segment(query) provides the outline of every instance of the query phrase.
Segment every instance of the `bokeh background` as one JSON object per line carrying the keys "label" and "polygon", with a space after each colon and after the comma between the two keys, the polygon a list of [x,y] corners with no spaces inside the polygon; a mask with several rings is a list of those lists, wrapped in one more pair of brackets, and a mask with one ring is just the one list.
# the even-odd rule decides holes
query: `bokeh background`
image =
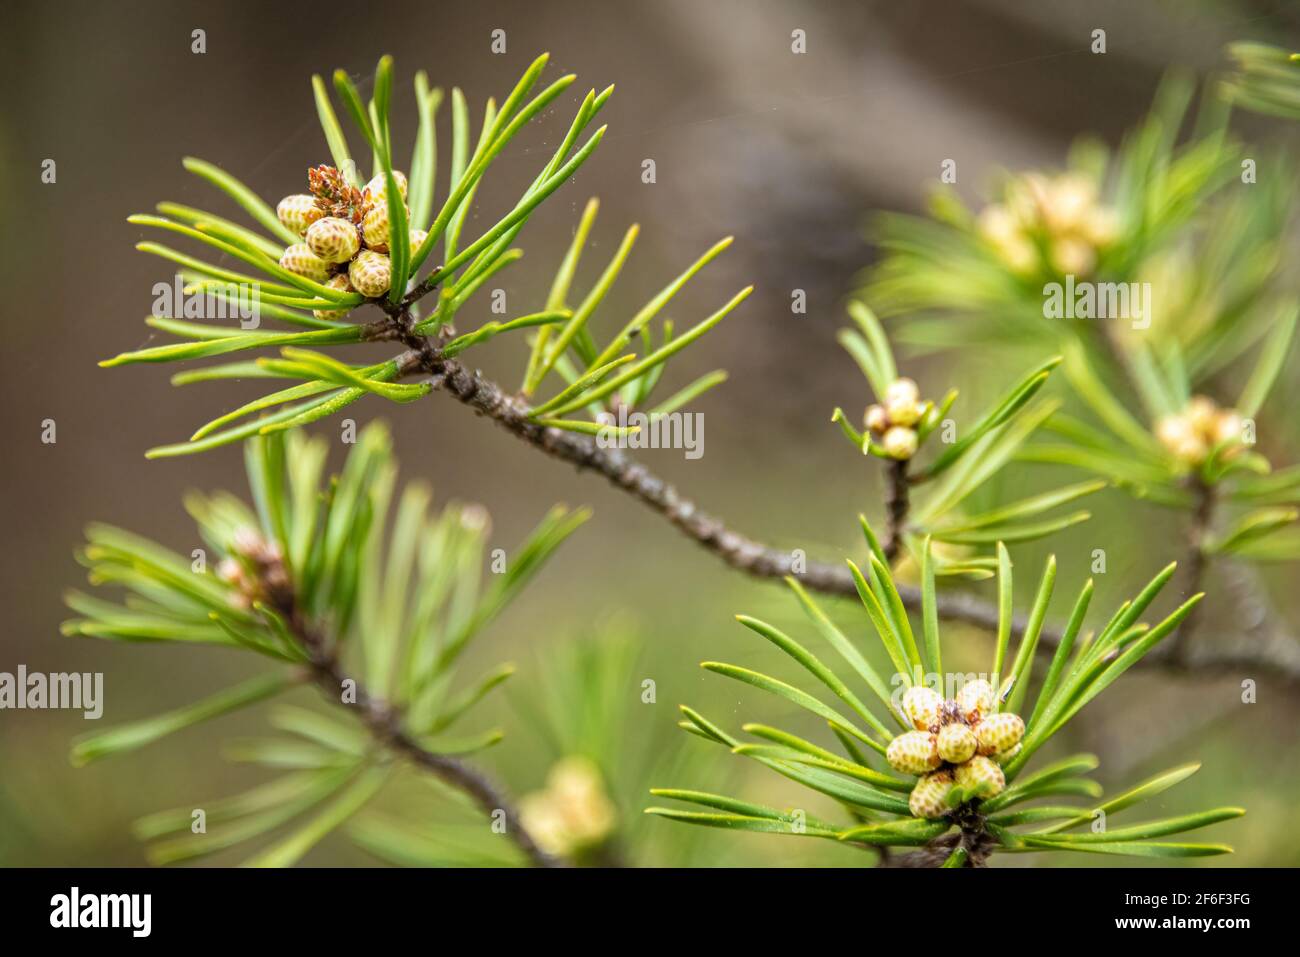
{"label": "bokeh background", "polygon": [[[943,158],[958,159],[960,192],[975,200],[991,169],[1059,165],[1073,136],[1088,131],[1113,144],[1143,115],[1162,72],[1176,64],[1206,76],[1222,66],[1222,44],[1247,37],[1300,46],[1300,7],[1276,2],[928,2],[676,0],[637,3],[441,1],[327,7],[298,3],[6,3],[0,65],[7,77],[0,115],[3,204],[4,372],[0,379],[5,430],[0,671],[103,671],[107,695],[101,727],[180,705],[260,665],[223,650],[114,645],[60,638],[61,593],[83,577],[71,554],[88,519],[111,521],[188,552],[195,532],[179,501],[187,488],[245,490],[239,449],[149,463],[144,448],[179,438],[246,395],[230,383],[170,388],[164,367],[96,368],[95,361],[152,340],[143,322],[166,264],[132,250],[144,233],[124,220],[164,199],[226,211],[223,200],[179,165],[190,154],[229,168],[270,201],[303,187],[304,168],[328,158],[311,102],[309,75],[339,67],[366,76],[381,53],[394,54],[401,83],[394,110],[400,154],[413,133],[409,75],[424,67],[439,86],[461,85],[474,108],[506,90],[538,51],[552,52],[550,76],[577,72],[575,91],[618,85],[603,118],[611,127],[594,159],[537,214],[519,240],[527,256],[502,277],[513,315],[535,309],[587,197],[603,200],[584,276],[591,276],[633,220],[643,237],[602,313],[606,330],[723,234],[737,241],[673,309],[682,322],[702,316],[750,281],[758,288],[743,308],[681,359],[677,383],[721,365],[732,380],[703,399],[706,455],[691,462],[672,450],[644,452],[653,467],[745,533],[829,559],[860,549],[855,514],[879,515],[878,469],[846,448],[828,418],[834,404],[858,409],[868,400],[860,374],[833,341],[857,274],[875,255],[863,227],[873,209],[918,210]],[[375,398],[352,407],[357,420],[388,419],[405,475],[429,477],[440,498],[482,502],[494,516],[494,540],[508,549],[555,501],[593,505],[596,515],[472,653],[468,667],[514,657],[527,686],[530,664],[560,645],[616,631],[643,643],[624,736],[631,758],[663,747],[681,701],[733,726],[754,718],[780,724],[779,706],[696,668],[701,657],[785,668],[730,616],[743,610],[802,628],[781,587],[745,580],[602,482],[544,458],[437,394],[413,406],[387,407]],[[1241,705],[1239,679],[1173,679],[1141,673],[1113,688],[1072,727],[1070,744],[1102,755],[1101,781],[1114,787],[1190,759],[1206,766],[1155,811],[1240,803],[1249,816],[1204,833],[1237,846],[1231,865],[1300,864],[1300,838],[1292,825],[1300,770],[1295,689],[1262,681],[1258,704]],[[221,759],[221,741],[262,728],[257,711],[228,717],[134,754],[78,770],[68,764],[68,740],[88,728],[78,712],[0,711],[0,864],[144,864],[129,822],[148,811],[231,793],[262,775]],[[1082,584],[1092,547],[1112,556],[1093,609],[1110,606],[1177,553],[1182,539],[1168,517],[1108,492],[1092,500],[1093,521],[1053,540],[1063,593]],[[853,852],[818,842],[692,832],[697,864],[853,864]],[[505,154],[479,194],[484,227],[530,177],[581,93],[576,91]],[[539,786],[546,771],[531,730],[501,696],[484,708],[510,735],[486,761],[518,792]],[[914,367],[929,392],[954,383],[974,406],[1006,386],[998,355],[970,351]],[[727,789],[786,804],[798,790],[718,752],[682,780],[643,782]],[[487,373],[512,384],[522,371],[523,341],[498,341],[475,356]],[[308,856],[311,864],[373,862],[336,834]],[[1240,135],[1262,142],[1295,137],[1285,124],[1247,116],[1235,121]],[[1274,573],[1269,584],[1296,634],[1295,568]],[[1300,390],[1293,365],[1273,401],[1294,411]],[[954,633],[973,661],[989,649],[986,635]],[[640,676],[656,679],[657,705],[639,704]],[[1091,29],[1107,29],[1107,55],[1087,52]],[[462,312],[462,329],[489,317],[483,300]],[[1016,551],[1024,570],[1039,567],[1046,548]],[[808,314],[790,314],[791,289],[807,290]],[[672,862],[667,836],[662,854],[649,841],[644,862]],[[807,31],[807,54],[790,54],[794,28]],[[39,182],[43,159],[57,160],[57,183]],[[192,29],[206,30],[207,53],[191,54]],[[489,51],[494,28],[507,31],[507,53]],[[57,443],[40,443],[43,419],[57,422]],[[640,182],[643,159],[656,160],[657,183]],[[847,604],[835,613],[867,635]]]}

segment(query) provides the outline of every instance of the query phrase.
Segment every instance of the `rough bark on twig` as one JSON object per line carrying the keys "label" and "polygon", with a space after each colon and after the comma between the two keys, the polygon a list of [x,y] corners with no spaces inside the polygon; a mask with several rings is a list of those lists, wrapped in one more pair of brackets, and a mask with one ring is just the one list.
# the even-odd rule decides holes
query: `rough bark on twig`
{"label": "rough bark on twig", "polygon": [[[429,374],[435,386],[520,439],[556,459],[605,477],[610,483],[659,514],[701,546],[738,570],[759,578],[780,578],[794,574],[807,589],[830,595],[856,597],[855,583],[846,565],[806,559],[800,572],[794,572],[796,554],[763,544],[732,529],[620,449],[600,447],[593,437],[539,425],[528,418],[526,402],[502,390],[496,383],[458,361],[440,357],[426,340],[401,337],[411,349],[398,359],[402,375]],[[1300,685],[1300,644],[1275,631],[1267,642],[1216,640],[1213,644],[1181,645],[1178,656],[1145,656],[1136,667],[1159,668],[1175,673],[1224,674],[1245,672],[1272,675],[1291,685]],[[963,591],[937,596],[938,617],[994,631],[998,624],[997,606]],[[1061,627],[1045,623],[1038,645],[1041,652],[1053,651],[1063,637]],[[914,611],[921,607],[920,589],[900,584],[899,589],[904,605]],[[1017,639],[1024,634],[1028,616],[1016,615],[1011,626],[1012,638]]]}
{"label": "rough bark on twig", "polygon": [[[540,848],[521,820],[511,801],[489,778],[476,768],[456,758],[428,750],[406,731],[401,711],[373,696],[357,681],[342,671],[333,645],[303,614],[287,575],[282,568],[263,569],[263,577],[274,606],[308,656],[307,667],[314,682],[330,701],[352,710],[377,742],[435,775],[444,782],[469,796],[489,819],[499,813],[504,817],[505,833],[535,867],[560,867],[565,863]],[[353,702],[343,704],[342,690],[350,679]]]}

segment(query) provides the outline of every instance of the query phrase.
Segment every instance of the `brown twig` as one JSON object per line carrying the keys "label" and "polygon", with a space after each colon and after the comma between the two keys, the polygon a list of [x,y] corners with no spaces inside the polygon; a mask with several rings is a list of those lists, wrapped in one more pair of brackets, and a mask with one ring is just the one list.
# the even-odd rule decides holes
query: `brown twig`
{"label": "brown twig", "polygon": [[[406,337],[398,337],[413,347],[397,359],[401,375],[429,374],[434,386],[530,445],[559,460],[605,477],[610,483],[659,514],[702,547],[716,555],[732,567],[758,578],[796,577],[804,587],[827,595],[857,596],[853,578],[846,565],[813,560],[764,544],[733,530],[620,449],[600,447],[593,437],[539,425],[528,417],[527,404],[478,372],[453,359],[443,358],[425,342],[417,343]],[[1184,645],[1177,659],[1144,657],[1137,666],[1160,668],[1177,673],[1219,674],[1248,671],[1273,675],[1292,685],[1300,685],[1300,642],[1279,640],[1268,643]],[[994,632],[999,624],[997,606],[965,592],[949,593],[937,596],[938,617]],[[1060,626],[1045,624],[1037,647],[1043,654],[1055,649],[1063,636]],[[898,586],[905,607],[919,611],[922,599],[918,587]],[[1027,626],[1027,615],[1016,615],[1012,622],[1011,637],[1019,639]]]}
{"label": "brown twig", "polygon": [[[1206,547],[1212,528],[1216,498],[1212,487],[1197,479],[1192,484],[1195,505],[1187,531],[1187,550],[1183,568],[1185,586],[1182,592],[1189,596],[1201,591],[1208,563]],[[1159,653],[1172,662],[1178,662],[1183,656],[1203,614],[1203,602],[1187,616]]]}
{"label": "brown twig", "polygon": [[998,843],[984,828],[984,818],[974,809],[963,806],[955,816],[953,822],[959,829],[944,834],[917,850],[901,854],[877,865],[881,867],[912,869],[932,869],[942,867],[956,850],[962,849],[967,856],[961,866],[965,868],[984,868]]}
{"label": "brown twig", "polygon": [[[281,559],[272,554],[261,561],[260,578],[273,607],[283,618],[289,630],[307,654],[307,668],[313,681],[328,699],[352,710],[378,743],[430,772],[449,785],[466,794],[490,818],[499,813],[504,817],[505,832],[533,866],[560,867],[565,864],[541,848],[524,825],[511,801],[483,772],[453,757],[428,750],[405,729],[402,712],[370,694],[362,685],[343,671],[334,646],[304,615]],[[350,680],[349,701],[344,702],[343,691]]]}
{"label": "brown twig", "polygon": [[[446,783],[468,795],[489,818],[498,813],[504,817],[505,833],[535,867],[561,867],[563,863],[539,847],[520,819],[517,811],[502,791],[480,770],[455,758],[426,749],[404,730],[401,713],[372,697],[354,678],[355,703],[346,706],[354,709],[375,740],[433,774]],[[337,702],[348,678],[332,658],[313,659],[310,663],[316,683],[327,696]]]}
{"label": "brown twig", "polygon": [[892,564],[897,557],[903,543],[903,536],[909,509],[909,485],[907,473],[908,461],[904,459],[897,459],[890,462],[887,472],[887,487],[885,500],[886,516],[886,534],[881,546],[887,560]]}

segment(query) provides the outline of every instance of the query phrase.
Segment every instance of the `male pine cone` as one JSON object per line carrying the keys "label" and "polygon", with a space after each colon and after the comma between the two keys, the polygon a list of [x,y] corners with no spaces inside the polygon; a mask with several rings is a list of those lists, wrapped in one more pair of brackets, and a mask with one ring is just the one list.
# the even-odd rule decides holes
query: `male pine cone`
{"label": "male pine cone", "polygon": [[[391,289],[392,271],[389,256],[389,201],[386,178],[379,174],[362,189],[351,186],[341,171],[323,164],[307,171],[310,193],[287,196],[277,205],[277,215],[284,226],[306,241],[288,246],[279,259],[282,268],[340,291],[357,292],[370,299],[381,297]],[[405,205],[407,178],[396,169],[392,174],[399,194],[396,201]],[[345,317],[347,310],[314,310],[316,318],[334,320]],[[409,233],[410,248],[417,249],[428,234],[412,228]]]}
{"label": "male pine cone", "polygon": [[886,751],[887,762],[897,771],[920,776],[909,797],[909,809],[918,818],[939,818],[951,811],[950,798],[954,787],[960,787],[967,797],[988,798],[1002,792],[1006,783],[1001,764],[1019,751],[1026,724],[1017,714],[996,712],[996,695],[990,683],[981,679],[965,683],[955,698],[946,700],[934,690],[916,685],[903,695],[902,711],[914,729],[894,737]]}

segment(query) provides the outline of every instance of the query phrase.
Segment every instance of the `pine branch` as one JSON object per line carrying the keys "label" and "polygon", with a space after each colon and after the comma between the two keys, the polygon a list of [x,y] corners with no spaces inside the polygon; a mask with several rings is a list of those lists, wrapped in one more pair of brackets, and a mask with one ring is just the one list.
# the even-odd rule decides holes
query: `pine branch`
{"label": "pine branch", "polygon": [[[650,321],[691,276],[728,246],[730,238],[718,242],[640,311],[603,351],[590,342],[586,323],[617,274],[637,233],[633,226],[599,282],[573,311],[564,306],[596,207],[589,203],[574,240],[552,287],[546,311],[503,323],[493,323],[450,341],[455,310],[481,283],[519,254],[509,247],[533,209],[572,175],[599,142],[603,127],[578,148],[580,137],[610,94],[589,92],[559,148],[506,217],[459,251],[461,227],[483,171],[508,142],[573,81],[565,76],[524,105],[548,58],[534,61],[499,111],[489,108],[478,146],[470,156],[467,129],[460,129],[459,172],[453,164],[455,186],[432,223],[428,222],[429,203],[415,201],[414,193],[432,190],[431,154],[411,187],[423,238],[409,250],[404,222],[391,222],[392,269],[387,296],[377,297],[330,287],[272,261],[279,243],[200,213],[167,203],[164,210],[180,220],[148,215],[131,219],[204,243],[257,269],[275,281],[262,288],[278,318],[294,324],[316,326],[310,332],[214,336],[189,324],[155,318],[151,323],[191,341],[122,354],[106,364],[173,361],[263,348],[338,345],[371,340],[399,341],[412,351],[395,361],[371,367],[352,367],[297,348],[286,349],[280,359],[260,360],[256,368],[263,374],[303,379],[303,383],[247,404],[200,429],[189,442],[152,450],[151,455],[185,454],[248,437],[254,433],[300,426],[332,413],[369,392],[403,403],[419,397],[428,386],[393,386],[390,378],[422,372],[433,376],[433,383],[551,456],[598,473],[669,520],[691,538],[733,566],[761,578],[795,574],[796,553],[780,551],[734,531],[619,450],[601,448],[592,435],[599,423],[554,418],[604,399],[608,407],[639,404],[654,386],[666,360],[721,320],[750,293],[747,288],[689,332],[673,336],[666,320],[662,345],[654,350],[648,336]],[[1122,193],[1135,196],[1148,192],[1161,200],[1143,206],[1167,211],[1135,231],[1140,235],[1168,236],[1183,226],[1197,203],[1167,197],[1168,182],[1189,182],[1188,197],[1209,199],[1221,186],[1236,156],[1220,144],[1209,163],[1194,149],[1133,165],[1131,187]],[[923,471],[908,475],[905,460],[895,459],[890,470],[884,550],[891,560],[901,549],[909,510],[908,486],[938,475],[1023,408],[1061,359],[1058,355],[1044,363]],[[972,294],[953,301],[924,299],[936,288],[953,289],[953,283],[915,283],[930,270],[952,271],[948,256],[934,257],[936,235],[912,223],[894,244],[911,253],[888,260],[913,279],[898,286],[899,275],[888,275],[882,293],[891,314],[925,305],[960,311],[985,300]],[[1281,640],[1258,646],[1188,648],[1195,618],[1189,618],[1162,665],[1205,672],[1247,664],[1300,682],[1299,652]],[[463,350],[505,330],[538,327],[521,396],[511,395],[453,358]],[[898,377],[897,365],[880,322],[865,303],[855,302],[849,310],[859,329],[846,331],[841,340],[861,367],[878,399],[888,405],[890,391],[906,384],[916,400],[916,383]],[[334,75],[338,92],[371,148],[386,184],[398,192],[387,135],[387,96],[381,97],[383,107],[368,117],[353,84],[341,70]],[[186,167],[214,183],[280,240],[292,242],[305,237],[234,178],[211,165],[189,159]],[[1285,355],[1295,324],[1295,307],[1277,324],[1240,407],[1253,413],[1282,366],[1269,357]],[[936,604],[939,616],[989,629],[996,627],[997,608],[968,594],[946,595]],[[848,596],[856,593],[855,580],[844,566],[817,562],[802,563],[796,577],[812,590]],[[571,383],[555,397],[531,408],[527,403],[543,376],[568,354],[572,348],[586,368],[560,371]],[[1145,368],[1110,337],[1110,328],[1097,327],[1101,340],[1088,344],[1109,358],[1132,384],[1141,387]],[[346,146],[321,81],[316,80],[317,108],[337,168],[349,168]],[[1101,380],[1082,369],[1075,378],[1076,389],[1114,426],[1114,402]],[[1198,518],[1201,527],[1183,571],[1195,587],[1206,574],[1208,513]],[[241,275],[149,243],[149,249],[204,276],[243,281]],[[324,190],[312,187],[337,215],[348,213],[359,185],[339,179]],[[1287,56],[1281,51],[1242,47],[1233,54],[1271,74]],[[969,247],[965,268],[983,273],[993,264],[977,234],[969,227],[963,237]],[[342,316],[367,300],[382,308],[387,318],[364,326],[347,325]],[[883,457],[895,457],[859,434],[836,409],[836,420],[854,444]],[[416,273],[441,240],[448,260],[417,281]],[[1135,422],[1120,435],[1144,450],[1155,441]],[[441,286],[447,287],[431,313],[418,319],[415,306]],[[389,88],[392,60],[384,57],[376,70],[376,90]],[[1156,240],[1145,240],[1124,251],[1125,261],[1139,261]],[[1046,627],[1038,647],[1048,651],[1060,643],[1060,628]],[[1205,362],[1193,354],[1185,361],[1163,362],[1174,370],[1205,369]],[[637,335],[645,339],[646,355],[619,355]],[[1088,516],[1079,512],[1035,531],[1041,535]],[[919,590],[903,587],[901,599],[906,608],[919,608]],[[1158,390],[1164,398],[1189,391],[1190,379]],[[285,406],[259,420],[231,426],[234,421],[275,406]],[[1292,521],[1293,517],[1263,516],[1264,532]],[[1115,254],[1114,237],[1094,242],[1096,252]],[[978,531],[989,541],[1006,536],[986,523]],[[241,363],[223,367],[216,375],[245,374]],[[938,417],[947,405],[927,403],[925,415]],[[918,442],[935,421],[907,433]],[[1150,135],[1158,138],[1163,120],[1157,113]],[[1022,635],[1027,622],[1015,620],[1012,635]],[[1102,213],[1111,211],[1094,196],[1090,202]],[[1096,490],[1075,486],[1070,498]],[[900,426],[918,425],[914,418],[898,420]],[[975,282],[971,275],[959,273],[960,282]],[[889,297],[890,287],[909,295]],[[700,382],[720,382],[716,373]],[[434,328],[440,330],[430,338],[421,333]],[[335,209],[341,196],[347,209]]]}
{"label": "pine branch", "polygon": [[[669,521],[692,540],[738,570],[755,577],[779,579],[793,574],[805,587],[821,593],[851,597],[857,594],[853,578],[846,565],[807,559],[802,571],[795,572],[795,554],[766,545],[730,528],[622,450],[600,447],[592,436],[542,426],[527,417],[527,404],[478,372],[453,359],[440,358],[427,342],[397,358],[399,375],[431,374],[434,387],[493,421],[518,438],[554,458],[598,474]],[[1177,658],[1155,655],[1138,666],[1201,676],[1249,670],[1274,675],[1289,684],[1300,685],[1300,643],[1279,638],[1266,644],[1216,644],[1182,648]],[[938,617],[995,631],[999,615],[995,605],[964,593],[946,593],[937,598]],[[1038,647],[1041,654],[1052,652],[1062,639],[1061,626],[1044,625]],[[920,610],[921,589],[900,584],[899,593],[906,608]],[[1027,615],[1017,615],[1010,634],[1017,640],[1025,633]]]}
{"label": "pine branch", "polygon": [[[1072,754],[1021,776],[1031,758],[1088,705],[1174,631],[1204,596],[1194,595],[1152,627],[1138,622],[1175,575],[1173,563],[1162,569],[1099,630],[1082,641],[1066,673],[1070,647],[1083,628],[1094,587],[1090,581],[1080,590],[1065,637],[1035,694],[1028,720],[1018,714],[1030,701],[1030,661],[1057,577],[1054,558],[1047,562],[1038,585],[1033,620],[1013,661],[1008,657],[1013,571],[1005,546],[999,543],[997,580],[1002,618],[989,672],[997,684],[970,675],[950,699],[919,680],[922,674],[944,673],[928,541],[922,553],[924,653],[909,623],[891,573],[874,547],[869,578],[854,572],[862,605],[896,670],[910,685],[899,701],[873,666],[792,578],[789,584],[812,623],[903,730],[891,731],[876,709],[858,698],[834,669],[784,631],[747,615],[736,616],[740,624],[780,649],[836,699],[833,703],[799,686],[748,668],[717,661],[701,662],[706,671],[749,686],[830,723],[845,756],[782,729],[750,722],[739,729],[763,743],[749,743],[683,705],[681,728],[839,802],[853,820],[847,825],[722,794],[676,788],[651,788],[651,794],[691,807],[652,806],[646,812],[680,823],[919,850],[888,862],[893,866],[980,867],[994,852],[1051,850],[1159,857],[1209,856],[1232,852],[1226,844],[1152,841],[1240,817],[1243,808],[1223,807],[1088,833],[1068,833],[1102,813],[1116,812],[1160,794],[1198,770],[1196,762],[1172,768],[1098,805],[1042,806],[1013,810],[1014,806],[1056,794],[1100,798],[1102,786],[1086,776],[1100,765],[1095,754]],[[872,768],[859,743],[883,755],[893,774]],[[859,811],[874,812],[863,824]]]}
{"label": "pine branch", "polygon": [[342,704],[340,691],[350,679],[356,701],[343,706],[354,712],[377,742],[400,754],[465,794],[490,818],[497,812],[504,814],[505,832],[535,867],[563,867],[565,863],[540,848],[521,820],[518,812],[506,795],[480,770],[453,757],[428,750],[405,730],[403,713],[370,694],[358,681],[342,671],[331,643],[309,623],[291,591],[279,590],[275,603],[287,626],[308,653],[307,665],[315,682],[329,700]]}

